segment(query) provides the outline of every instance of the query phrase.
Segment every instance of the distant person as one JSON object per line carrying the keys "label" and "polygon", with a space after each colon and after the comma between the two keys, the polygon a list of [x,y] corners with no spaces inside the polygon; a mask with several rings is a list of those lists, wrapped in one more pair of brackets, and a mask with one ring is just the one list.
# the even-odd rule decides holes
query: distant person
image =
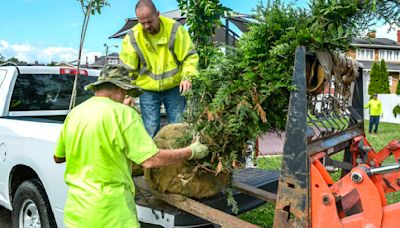
{"label": "distant person", "polygon": [[377,133],[380,120],[380,118],[381,114],[383,118],[382,104],[380,100],[378,100],[378,95],[376,94],[374,94],[370,100],[364,107],[366,109],[370,108],[369,109],[370,118],[369,121],[369,133],[372,133],[372,129],[374,133]]}
{"label": "distant person", "polygon": [[200,143],[198,139],[188,147],[169,150],[157,148],[152,139],[145,130],[139,115],[134,109],[124,104],[129,104],[126,100],[126,95],[134,93],[137,88],[130,83],[129,72],[120,66],[107,68],[102,71],[97,81],[84,88],[95,91],[95,96],[75,107],[67,116],[60,134],[54,155],[54,159],[56,163],[66,162],[65,174],[64,178],[68,186],[67,200],[64,209],[64,222],[67,228],[77,227],[81,228],[122,227],[134,228],[139,227],[135,202],[135,187],[131,176],[132,172],[132,161],[147,168],[169,166],[187,159],[200,159],[208,155],[208,147]]}
{"label": "distant person", "polygon": [[160,15],[160,14],[151,0],[140,0],[136,5],[135,10],[139,23],[130,30],[122,41],[122,49],[120,54],[120,58],[124,64],[128,66],[133,72],[134,83],[145,91],[140,97],[140,107],[143,121],[146,129],[150,136],[154,137],[160,128],[160,107],[164,103],[169,123],[176,123],[180,122],[185,108],[185,97],[181,95],[181,92],[185,92],[191,89],[192,85],[191,79],[198,74],[197,67],[199,58],[189,34],[181,24],[174,20]]}

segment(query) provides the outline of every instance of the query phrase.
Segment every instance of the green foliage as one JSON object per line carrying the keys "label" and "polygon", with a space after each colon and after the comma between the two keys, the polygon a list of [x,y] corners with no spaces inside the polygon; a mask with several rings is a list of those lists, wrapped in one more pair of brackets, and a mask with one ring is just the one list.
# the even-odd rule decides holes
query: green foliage
{"label": "green foliage", "polygon": [[20,60],[16,57],[12,57],[8,59],[4,62],[10,62],[14,63],[18,65],[27,65],[27,62]]}
{"label": "green foliage", "polygon": [[381,82],[381,94],[390,94],[390,90],[388,78],[389,76],[389,72],[388,74],[386,63],[384,59],[381,60],[380,69],[380,78],[379,78]]}
{"label": "green foliage", "polygon": [[400,115],[400,104],[399,104],[395,106],[392,111],[394,116],[397,117],[397,115]]}
{"label": "green foliage", "polygon": [[53,61],[51,61],[51,62],[46,65],[48,66],[57,66],[57,62]]}
{"label": "green foliage", "polygon": [[379,94],[380,90],[380,64],[375,62],[374,61],[370,74],[370,82],[368,88],[368,94],[371,95],[375,94]]}
{"label": "green foliage", "polygon": [[224,14],[226,12],[230,11],[230,9],[221,5],[219,0],[177,0],[179,7],[182,12],[182,14],[186,13],[186,23],[189,27],[189,32],[193,40],[200,58],[199,65],[199,69],[205,68],[208,64],[210,59],[215,53],[214,45],[211,38],[215,31],[215,29],[221,26],[221,18]]}
{"label": "green foliage", "polygon": [[398,79],[396,90],[396,94],[399,95],[400,95],[400,83]]}
{"label": "green foliage", "polygon": [[79,1],[81,4],[81,6],[84,13],[85,15],[86,10],[91,11],[89,12],[93,15],[97,13],[99,14],[101,13],[101,9],[105,6],[109,6],[109,4],[107,0],[76,0]]}
{"label": "green foliage", "polygon": [[207,68],[201,71],[200,75],[193,80],[193,89],[187,96],[189,104],[186,119],[201,136],[202,142],[210,146],[211,156],[195,163],[203,168],[216,172],[230,172],[238,167],[238,163],[248,151],[248,144],[256,139],[263,132],[284,129],[286,122],[290,91],[294,89],[291,80],[293,69],[295,48],[301,45],[307,46],[308,51],[322,50],[343,52],[349,48],[351,38],[360,34],[370,23],[372,16],[393,22],[399,19],[400,14],[392,14],[392,11],[400,12],[398,5],[387,10],[384,6],[393,6],[393,1],[354,1],[350,0],[342,1],[315,0],[310,2],[310,10],[302,9],[284,3],[283,0],[269,1],[264,5],[258,5],[254,12],[254,22],[247,33],[243,34],[236,47],[227,48],[227,54],[217,53],[211,58]]}
{"label": "green foliage", "polygon": [[0,52],[0,64],[4,63],[5,62],[5,58]]}
{"label": "green foliage", "polygon": [[368,89],[368,93],[369,95],[378,94],[389,94],[390,92],[388,78],[389,74],[387,70],[386,64],[384,60],[382,60],[380,64],[375,62],[372,67],[370,74],[370,83]]}

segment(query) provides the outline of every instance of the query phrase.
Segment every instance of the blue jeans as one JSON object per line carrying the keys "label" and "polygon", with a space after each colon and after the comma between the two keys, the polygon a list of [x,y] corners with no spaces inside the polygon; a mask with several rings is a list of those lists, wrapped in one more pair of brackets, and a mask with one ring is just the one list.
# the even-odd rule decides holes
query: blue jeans
{"label": "blue jeans", "polygon": [[165,91],[158,92],[150,91],[144,91],[140,97],[140,105],[141,113],[144,125],[148,133],[152,138],[156,135],[160,128],[160,112],[161,104],[164,104],[167,113],[168,123],[177,123],[181,122],[182,116],[186,105],[185,101],[185,97],[180,95],[182,94],[179,91],[179,86]]}
{"label": "blue jeans", "polygon": [[380,119],[380,116],[370,116],[369,123],[369,132],[370,134],[374,126],[374,133],[377,133],[379,123]]}

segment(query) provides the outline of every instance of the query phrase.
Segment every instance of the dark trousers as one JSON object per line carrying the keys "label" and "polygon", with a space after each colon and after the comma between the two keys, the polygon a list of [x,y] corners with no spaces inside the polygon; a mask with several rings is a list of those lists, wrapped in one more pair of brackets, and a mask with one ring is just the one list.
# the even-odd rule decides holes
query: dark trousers
{"label": "dark trousers", "polygon": [[369,132],[370,134],[374,126],[374,133],[377,133],[379,123],[380,119],[380,116],[370,116],[369,125]]}

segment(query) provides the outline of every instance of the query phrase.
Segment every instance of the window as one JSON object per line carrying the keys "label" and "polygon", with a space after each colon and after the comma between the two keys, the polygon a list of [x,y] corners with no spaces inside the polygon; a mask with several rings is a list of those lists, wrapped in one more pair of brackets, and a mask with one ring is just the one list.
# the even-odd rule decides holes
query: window
{"label": "window", "polygon": [[108,64],[111,65],[118,65],[118,59],[108,59]]}
{"label": "window", "polygon": [[[17,78],[11,100],[10,111],[60,110],[68,110],[74,81],[74,75],[28,74],[20,74]],[[76,104],[78,104],[84,101],[94,94],[90,91],[85,91],[83,86],[95,81],[98,77],[84,76],[78,76],[78,82]]]}
{"label": "window", "polygon": [[387,61],[400,61],[400,51],[396,50],[379,50],[379,60],[385,59],[383,60]]}
{"label": "window", "polygon": [[372,61],[374,60],[374,56],[375,54],[374,49],[357,49],[356,52],[356,59],[359,60],[368,60]]}

